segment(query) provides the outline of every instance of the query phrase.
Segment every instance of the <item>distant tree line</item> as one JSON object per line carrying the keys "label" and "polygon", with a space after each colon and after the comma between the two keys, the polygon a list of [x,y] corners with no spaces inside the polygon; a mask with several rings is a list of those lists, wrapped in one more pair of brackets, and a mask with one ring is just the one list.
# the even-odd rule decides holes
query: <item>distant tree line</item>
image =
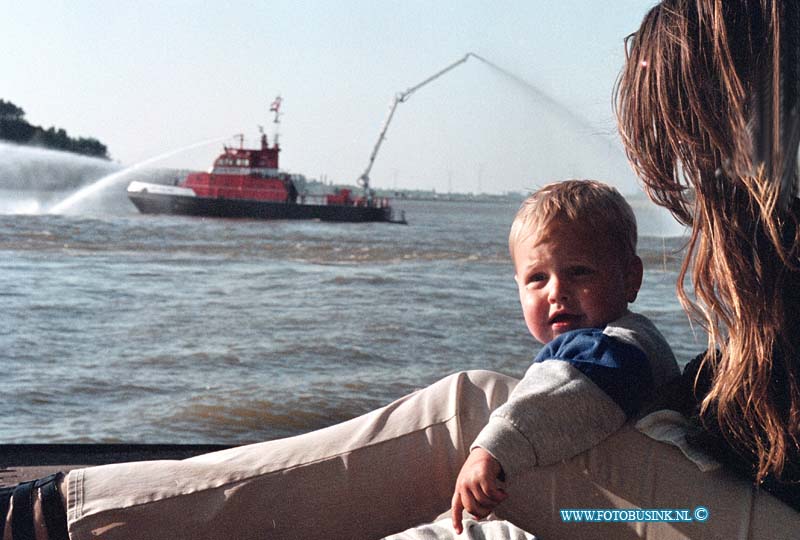
{"label": "distant tree line", "polygon": [[22,144],[38,146],[81,154],[94,157],[109,159],[106,146],[96,139],[92,138],[71,138],[64,129],[52,127],[46,129],[29,124],[25,119],[25,114],[24,110],[11,102],[0,99],[0,139]]}

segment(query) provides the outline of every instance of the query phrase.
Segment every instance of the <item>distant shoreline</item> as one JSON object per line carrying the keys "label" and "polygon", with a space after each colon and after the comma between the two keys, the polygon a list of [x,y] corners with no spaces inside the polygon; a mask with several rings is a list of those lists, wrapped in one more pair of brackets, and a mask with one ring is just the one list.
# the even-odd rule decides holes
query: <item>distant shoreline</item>
{"label": "distant shoreline", "polygon": [[428,202],[445,202],[460,203],[464,202],[475,203],[511,203],[520,202],[524,199],[523,195],[518,196],[494,195],[485,195],[471,196],[456,194],[452,194],[455,196],[439,196],[435,197],[427,196],[412,196],[384,195],[397,202],[403,201]]}
{"label": "distant shoreline", "polygon": [[64,129],[53,126],[46,128],[30,124],[25,118],[25,111],[10,101],[0,99],[0,140],[25,146],[36,147],[63,151],[86,156],[109,160],[107,147],[95,138],[80,137],[76,138],[70,137]]}

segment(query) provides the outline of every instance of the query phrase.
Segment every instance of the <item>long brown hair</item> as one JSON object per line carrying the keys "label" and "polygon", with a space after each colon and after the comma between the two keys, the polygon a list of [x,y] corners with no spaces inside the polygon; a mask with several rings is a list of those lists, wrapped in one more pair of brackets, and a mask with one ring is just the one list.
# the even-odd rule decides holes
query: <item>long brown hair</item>
{"label": "long brown hair", "polygon": [[[715,375],[709,392],[702,403],[701,416],[713,418],[733,446],[755,457],[757,482],[772,474],[779,478],[789,458],[800,455],[800,335],[788,335],[787,321],[800,318],[784,300],[788,280],[797,269],[800,235],[796,200],[791,209],[782,204],[781,177],[788,175],[793,185],[797,177],[797,142],[787,138],[777,116],[760,118],[756,96],[768,98],[778,111],[783,100],[781,38],[788,3],[777,0],[664,0],[647,14],[640,28],[625,45],[629,56],[617,83],[615,99],[619,128],[628,157],[651,199],[670,210],[676,219],[692,228],[678,283],[678,294],[684,307],[707,330],[709,350],[720,353],[705,355]],[[765,159],[758,159],[758,136],[765,133],[780,143],[767,148]],[[684,289],[685,278],[691,273],[694,297]],[[753,125],[758,119],[768,123],[759,130]]]}

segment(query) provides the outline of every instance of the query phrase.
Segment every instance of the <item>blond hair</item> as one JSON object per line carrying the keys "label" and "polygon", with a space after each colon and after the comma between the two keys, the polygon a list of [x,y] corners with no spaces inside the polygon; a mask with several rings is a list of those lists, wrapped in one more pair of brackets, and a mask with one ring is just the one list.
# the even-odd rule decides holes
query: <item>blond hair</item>
{"label": "blond hair", "polygon": [[514,219],[509,236],[509,250],[513,261],[517,244],[530,234],[541,234],[546,231],[554,220],[585,223],[613,241],[619,248],[621,259],[627,261],[636,255],[637,233],[636,219],[631,207],[621,194],[614,188],[601,182],[590,180],[566,180],[548,184],[534,192],[523,202]]}
{"label": "blond hair", "polygon": [[[759,144],[752,132],[754,119],[760,112],[756,96],[782,106],[780,74],[793,85],[797,66],[782,65],[782,21],[789,4],[776,0],[665,0],[651,10],[630,42],[629,57],[616,85],[616,105],[619,127],[628,158],[652,200],[670,210],[679,221],[693,227],[685,259],[678,280],[678,295],[685,309],[707,329],[709,351],[720,351],[705,355],[715,376],[701,406],[701,416],[713,418],[733,447],[750,453],[757,460],[756,481],[770,474],[781,476],[788,459],[799,454],[800,412],[798,337],[787,330],[790,321],[798,319],[784,300],[791,273],[796,271],[800,231],[797,225],[798,205],[788,209],[780,204],[780,175],[787,173],[796,180],[796,142],[770,148],[772,155],[761,163],[754,159]],[[772,117],[762,128],[781,139],[780,120]],[[682,283],[690,270],[695,300],[691,300]],[[789,164],[783,172],[769,162]]]}

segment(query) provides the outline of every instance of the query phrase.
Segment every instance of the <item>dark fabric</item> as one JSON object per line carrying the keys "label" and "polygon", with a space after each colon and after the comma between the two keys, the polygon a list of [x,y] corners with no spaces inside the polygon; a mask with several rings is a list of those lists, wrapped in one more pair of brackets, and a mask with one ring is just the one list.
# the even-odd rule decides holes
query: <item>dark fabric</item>
{"label": "dark fabric", "polygon": [[[711,454],[728,469],[754,482],[756,477],[758,459],[754,453],[735,443],[731,437],[726,437],[720,428],[712,406],[705,415],[700,415],[700,407],[703,399],[709,391],[713,377],[712,362],[706,362],[701,368],[706,352],[694,358],[684,369],[679,392],[674,402],[675,408],[689,418],[694,428],[687,439],[690,444]],[[796,510],[800,512],[800,454],[796,452],[789,460],[780,479],[768,474],[759,487],[775,496]]]}
{"label": "dark fabric", "polygon": [[34,481],[19,484],[14,491],[13,498],[13,511],[11,516],[12,522],[12,536],[13,540],[35,540],[35,533],[33,519],[33,493]]}
{"label": "dark fabric", "polygon": [[38,480],[22,483],[14,487],[0,488],[0,539],[4,537],[6,518],[12,498],[14,502],[11,519],[13,540],[35,540],[35,527],[33,519],[33,509],[36,490],[40,490],[42,507],[49,540],[68,540],[66,512],[58,488],[58,484],[64,475],[60,472]]}
{"label": "dark fabric", "polygon": [[0,538],[3,538],[4,533],[5,529],[6,517],[9,509],[10,503],[14,488],[0,488]]}
{"label": "dark fabric", "polygon": [[42,508],[48,532],[48,536],[49,540],[68,540],[67,521],[66,512],[58,488],[58,484],[64,475],[60,472],[36,481],[36,487],[40,489]]}

